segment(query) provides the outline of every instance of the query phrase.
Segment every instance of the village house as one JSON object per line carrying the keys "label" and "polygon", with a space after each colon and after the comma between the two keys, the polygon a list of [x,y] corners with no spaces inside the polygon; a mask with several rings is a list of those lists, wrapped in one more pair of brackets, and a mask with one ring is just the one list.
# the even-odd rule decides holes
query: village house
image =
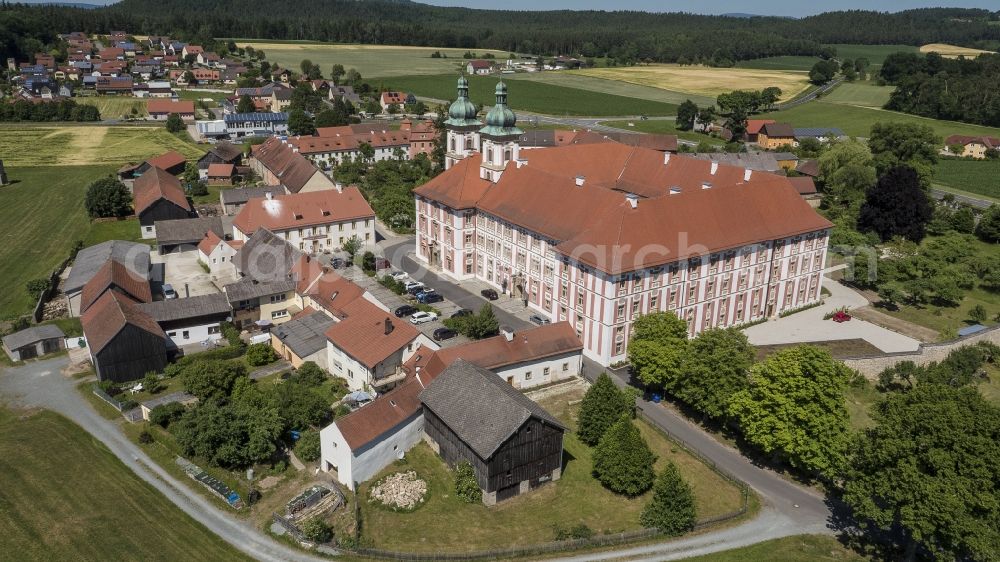
{"label": "village house", "polygon": [[142,238],[147,239],[157,237],[155,222],[165,220],[190,218],[194,212],[178,179],[169,173],[157,167],[153,166],[135,181],[133,191],[135,212],[139,219]]}
{"label": "village house", "polygon": [[273,88],[269,104],[270,110],[274,112],[282,112],[287,111],[292,101],[292,90],[287,88]]}
{"label": "village house", "polygon": [[100,267],[83,288],[80,301],[80,313],[83,314],[107,292],[113,291],[129,298],[134,302],[141,303],[149,302],[153,300],[150,284],[148,278],[133,272],[124,265],[110,258],[104,265]]}
{"label": "village house", "polygon": [[115,77],[111,76],[99,76],[96,78],[95,89],[99,94],[112,95],[131,95],[133,87],[133,78],[130,76]]}
{"label": "village house", "polygon": [[785,123],[765,123],[760,129],[757,135],[756,145],[766,150],[778,150],[785,148],[798,146],[793,127]]}
{"label": "village house", "polygon": [[[958,156],[966,158],[983,159],[987,158],[987,151],[1000,151],[1000,138],[984,136],[951,135],[945,139],[945,145],[941,152],[944,155],[949,155]],[[953,152],[953,147],[962,147],[958,153]]]}
{"label": "village house", "polygon": [[383,113],[388,113],[390,106],[395,106],[397,110],[402,111],[405,104],[410,103],[410,99],[412,95],[403,92],[385,91],[381,93],[379,100]]}
{"label": "village house", "polygon": [[150,276],[150,254],[149,245],[118,240],[112,240],[81,249],[74,258],[68,277],[60,284],[65,297],[69,316],[76,317],[82,315],[82,293],[85,287],[110,260],[123,265],[134,275],[148,280]]}
{"label": "village house", "polygon": [[491,61],[483,60],[470,60],[466,65],[465,72],[470,75],[489,75],[493,69],[493,64]]}
{"label": "village house", "polygon": [[233,113],[223,115],[224,134],[233,139],[248,137],[265,137],[273,135],[283,135],[288,133],[288,113]]}
{"label": "village house", "polygon": [[203,47],[196,45],[185,45],[181,51],[181,57],[186,58],[189,56],[193,56],[197,58],[197,56],[204,53]]}
{"label": "village house", "polygon": [[554,417],[534,402],[487,370],[463,359],[458,359],[447,367],[419,396],[422,405],[426,440],[448,465],[454,467],[463,462],[469,462],[473,467],[485,505],[493,505],[560,478],[562,467],[564,426]]}
{"label": "village house", "polygon": [[232,308],[234,325],[242,329],[255,325],[260,326],[276,325],[287,321],[302,309],[295,308],[295,297],[294,293],[295,283],[294,279],[283,279],[271,281],[259,281],[246,277],[234,283],[224,286],[223,290]]}
{"label": "village house", "polygon": [[221,323],[230,320],[232,316],[232,310],[226,296],[220,292],[206,295],[176,298],[139,304],[138,309],[154,321],[166,335],[166,350],[182,349],[186,346],[197,345],[199,349],[222,339]]}
{"label": "village house", "polygon": [[319,128],[316,136],[289,137],[287,143],[295,151],[301,154],[320,166],[327,168],[341,163],[349,159],[356,160],[363,157],[362,145],[368,145],[372,151],[370,160],[374,162],[399,158],[408,159],[415,157],[419,153],[429,154],[433,149],[436,132],[432,122],[424,121],[414,124],[408,120],[404,120],[399,130],[377,130],[366,124],[359,124]]}
{"label": "village house", "polygon": [[197,162],[200,180],[208,180],[208,168],[213,164],[230,164],[236,166],[242,165],[243,153],[243,148],[226,141],[220,141],[212,146]]}
{"label": "village house", "polygon": [[193,101],[185,100],[161,99],[151,99],[146,102],[150,120],[159,121],[166,121],[170,114],[178,114],[185,122],[193,122],[195,119],[195,107]]}
{"label": "village house", "polygon": [[3,348],[11,361],[22,361],[38,357],[61,350],[65,348],[65,334],[58,326],[51,324],[33,326],[2,337]]}
{"label": "village house", "polygon": [[297,368],[307,361],[312,361],[322,368],[328,370],[327,359],[327,341],[325,333],[335,322],[333,318],[322,312],[307,308],[288,321],[270,330],[271,344],[280,357],[290,362],[293,367]]}
{"label": "village house", "polygon": [[237,251],[244,244],[239,241],[225,240],[216,233],[210,230],[198,244],[199,261],[207,266],[211,275],[215,277],[222,276],[235,275],[235,268],[233,261]]}
{"label": "village house", "polygon": [[263,143],[252,147],[249,163],[251,168],[263,181],[267,185],[277,187],[276,192],[284,192],[290,194],[327,190],[332,190],[335,186],[334,181],[320,171],[313,163],[276,136]]}
{"label": "village house", "polygon": [[349,239],[356,237],[365,245],[373,244],[375,240],[374,230],[375,214],[356,186],[350,186],[340,189],[284,194],[274,194],[260,198],[250,199],[233,219],[233,234],[235,240],[246,240],[260,228],[265,228],[301,251],[313,254],[338,249]]}
{"label": "village house", "polygon": [[672,311],[687,322],[691,336],[709,328],[744,324],[818,301],[831,223],[819,216],[784,176],[609,142],[520,151],[515,115],[507,106],[504,84],[497,86],[497,101],[482,126],[466,96],[466,84],[460,78],[460,97],[449,109],[446,171],[414,190],[416,209],[416,259],[434,271],[457,280],[476,279],[516,298],[553,322],[568,321],[584,344],[584,354],[605,365],[624,359],[634,319],[654,311]]}
{"label": "village house", "polygon": [[213,216],[205,216],[203,217],[191,217],[178,219],[158,220],[154,221],[154,230],[156,234],[156,247],[159,254],[163,255],[175,252],[194,251],[209,231],[220,237],[225,237],[226,233],[221,217]]}
{"label": "village house", "polygon": [[328,91],[328,98],[330,101],[334,101],[338,99],[345,101],[357,106],[361,103],[361,98],[354,90],[352,86],[340,85],[331,85]]}
{"label": "village house", "polygon": [[276,188],[267,186],[260,186],[258,187],[246,187],[234,189],[220,190],[220,202],[222,206],[224,215],[229,216],[235,216],[251,198],[265,198],[268,192],[273,193]]}
{"label": "village house", "polygon": [[236,175],[236,167],[232,164],[217,163],[210,164],[207,170],[206,180],[209,185],[232,186]]}

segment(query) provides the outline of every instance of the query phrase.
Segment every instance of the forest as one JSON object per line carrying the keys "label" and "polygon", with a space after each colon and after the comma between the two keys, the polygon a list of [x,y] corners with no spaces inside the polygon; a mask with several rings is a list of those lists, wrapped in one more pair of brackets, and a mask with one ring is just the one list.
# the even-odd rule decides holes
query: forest
{"label": "forest", "polygon": [[996,88],[1000,81],[1000,54],[981,55],[973,59],[947,59],[935,53],[924,55],[912,53],[898,53],[889,56],[882,67],[879,77],[887,83],[896,86],[885,108],[937,119],[960,121],[991,126],[1000,126],[1000,96]]}
{"label": "forest", "polygon": [[493,49],[541,55],[570,54],[591,57],[609,56],[622,63],[694,61],[724,66],[743,60],[782,55],[835,56],[831,43],[919,45],[936,42],[983,48],[1000,46],[1000,13],[974,9],[930,8],[891,13],[860,11],[831,12],[801,19],[774,17],[741,18],[674,13],[571,11],[507,11],[436,7],[403,0],[321,0],[284,2],[276,14],[274,2],[263,0],[175,0],[168,3],[152,0],[125,0],[106,7],[91,9],[46,5],[0,4],[0,58],[12,56],[22,59],[42,47],[54,44],[55,34],[76,31],[101,34],[120,29],[135,34],[168,35],[182,40],[201,41],[214,37],[227,37]]}

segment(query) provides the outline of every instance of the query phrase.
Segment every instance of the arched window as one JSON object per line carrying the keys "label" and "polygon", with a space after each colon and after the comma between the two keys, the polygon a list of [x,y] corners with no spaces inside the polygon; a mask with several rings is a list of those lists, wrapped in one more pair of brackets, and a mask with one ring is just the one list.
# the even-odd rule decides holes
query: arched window
{"label": "arched window", "polygon": [[510,148],[506,148],[504,152],[504,162],[509,162],[512,158],[512,152]]}
{"label": "arched window", "polygon": [[492,149],[493,148],[489,147],[486,150],[486,161],[492,163]]}
{"label": "arched window", "polygon": [[455,151],[456,142],[454,137],[452,137],[449,139],[450,143],[450,151],[453,152]]}

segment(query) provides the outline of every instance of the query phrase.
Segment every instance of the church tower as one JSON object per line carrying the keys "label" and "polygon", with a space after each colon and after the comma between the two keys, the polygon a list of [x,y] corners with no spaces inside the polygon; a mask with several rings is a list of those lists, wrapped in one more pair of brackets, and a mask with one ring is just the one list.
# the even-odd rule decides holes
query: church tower
{"label": "church tower", "polygon": [[445,170],[449,169],[459,161],[467,157],[472,153],[478,151],[480,146],[479,128],[483,125],[477,118],[477,111],[475,105],[468,99],[468,80],[462,75],[457,82],[458,97],[450,106],[448,111],[449,117],[445,122],[447,133],[447,142],[445,160]]}
{"label": "church tower", "polygon": [[519,159],[519,137],[523,134],[522,130],[516,127],[516,115],[507,105],[507,88],[502,79],[495,88],[496,102],[486,116],[486,125],[480,130],[482,162],[480,176],[493,182],[498,181],[507,163]]}

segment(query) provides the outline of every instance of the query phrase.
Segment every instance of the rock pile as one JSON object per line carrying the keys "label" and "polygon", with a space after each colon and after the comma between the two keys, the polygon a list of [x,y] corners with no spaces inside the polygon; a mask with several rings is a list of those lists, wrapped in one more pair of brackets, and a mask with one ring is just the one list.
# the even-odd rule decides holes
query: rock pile
{"label": "rock pile", "polygon": [[427,485],[425,481],[418,478],[414,471],[394,473],[386,477],[370,490],[370,501],[376,501],[388,507],[407,510],[415,507],[423,501],[427,492]]}
{"label": "rock pile", "polygon": [[49,320],[66,317],[68,316],[68,312],[65,300],[62,298],[54,299],[44,304],[43,312],[43,320]]}

